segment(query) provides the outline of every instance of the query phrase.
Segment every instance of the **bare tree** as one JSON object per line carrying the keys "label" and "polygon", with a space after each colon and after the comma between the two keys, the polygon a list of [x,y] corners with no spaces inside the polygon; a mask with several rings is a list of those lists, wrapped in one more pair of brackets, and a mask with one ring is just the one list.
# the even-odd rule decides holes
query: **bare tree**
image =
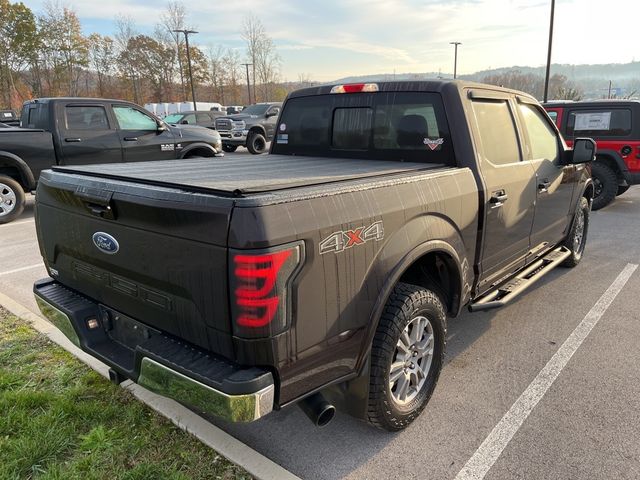
{"label": "bare tree", "polygon": [[260,81],[263,100],[268,100],[271,94],[273,84],[277,82],[279,76],[280,58],[276,51],[273,41],[268,35],[263,24],[256,16],[251,15],[244,18],[243,24],[242,37],[246,41],[247,55],[248,59],[253,65],[253,88],[254,98],[257,102],[256,89],[256,83]]}
{"label": "bare tree", "polygon": [[122,76],[130,80],[133,92],[133,96],[134,102],[139,103],[139,98],[136,77],[136,66],[132,55],[128,48],[131,41],[136,35],[136,31],[131,17],[120,15],[116,17],[116,32],[115,37],[117,48],[119,52],[118,61]]}
{"label": "bare tree", "polygon": [[225,104],[225,96],[224,85],[226,81],[226,73],[224,59],[225,52],[222,46],[218,45],[218,46],[209,48],[208,53],[210,73],[210,79],[212,90],[212,98],[214,99],[218,98],[221,104]]}
{"label": "bare tree", "polygon": [[236,105],[242,104],[250,102],[249,101],[248,97],[246,102],[243,101],[240,92],[240,54],[236,49],[228,48],[223,58],[223,63],[227,81],[227,96],[230,100],[229,104]]}
{"label": "bare tree", "polygon": [[93,33],[88,38],[88,42],[90,66],[93,68],[97,76],[98,86],[98,92],[100,97],[104,97],[108,82],[114,71],[115,57],[115,44],[113,39],[108,36],[103,36],[97,33]]}
{"label": "bare tree", "polygon": [[182,97],[186,99],[185,77],[181,52],[184,50],[184,43],[183,35],[175,30],[179,30],[186,29],[185,23],[186,19],[186,10],[183,4],[176,0],[168,1],[166,10],[161,17],[162,24],[170,34],[175,44],[176,54],[180,76],[180,80],[182,91]]}

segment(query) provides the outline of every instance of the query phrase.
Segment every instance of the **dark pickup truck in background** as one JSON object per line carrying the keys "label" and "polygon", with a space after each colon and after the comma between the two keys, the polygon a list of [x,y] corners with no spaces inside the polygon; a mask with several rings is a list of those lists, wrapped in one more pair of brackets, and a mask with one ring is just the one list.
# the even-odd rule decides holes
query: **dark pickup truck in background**
{"label": "dark pickup truck in background", "polygon": [[212,164],[199,160],[148,163],[55,167],[42,173],[37,193],[36,223],[41,252],[50,276],[34,284],[35,297],[43,313],[82,349],[109,365],[114,382],[129,379],[201,411],[233,421],[250,421],[296,402],[318,426],[328,423],[338,407],[385,430],[401,430],[420,414],[433,392],[443,364],[447,316],[456,317],[464,306],[477,311],[503,306],[556,266],[576,266],[584,253],[593,188],[588,166],[596,151],[592,139],[576,139],[571,151],[541,106],[525,93],[465,82],[434,81],[320,86],[291,93],[285,102],[270,155],[258,157],[246,155]]}
{"label": "dark pickup truck in background", "polygon": [[186,125],[178,127],[168,125],[133,103],[117,100],[78,98],[53,98],[32,100],[24,104],[21,117],[22,128],[0,128],[0,223],[7,223],[18,217],[24,207],[25,193],[35,190],[40,172],[54,165],[72,165],[186,158],[198,156],[209,157],[222,154],[220,137],[218,133],[204,128]]}
{"label": "dark pickup truck in background", "polygon": [[275,128],[282,104],[278,102],[268,102],[251,105],[243,109],[241,113],[216,118],[216,130],[221,134],[224,152],[234,152],[238,146],[246,147],[251,154],[260,154],[266,151],[268,142],[271,142],[275,134]]}

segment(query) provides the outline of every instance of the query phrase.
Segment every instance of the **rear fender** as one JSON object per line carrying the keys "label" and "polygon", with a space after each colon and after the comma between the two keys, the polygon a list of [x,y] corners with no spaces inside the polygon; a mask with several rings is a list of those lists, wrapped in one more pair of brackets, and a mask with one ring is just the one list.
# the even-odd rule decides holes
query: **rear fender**
{"label": "rear fender", "polygon": [[31,170],[24,160],[12,153],[4,151],[0,151],[0,169],[8,167],[13,169],[14,167],[18,172],[20,177],[17,179],[23,187],[26,190],[30,191],[35,189],[36,185],[36,181]]}
{"label": "rear fender", "polygon": [[[391,236],[377,256],[362,287],[366,291],[375,291],[379,292],[370,314],[369,320],[357,364],[357,371],[361,371],[370,352],[373,339],[384,307],[394,287],[408,269],[419,259],[428,253],[439,252],[450,257],[455,266],[458,280],[455,292],[448,292],[455,299],[449,307],[449,315],[456,316],[469,298],[473,281],[473,271],[466,258],[466,250],[461,235],[450,219],[438,215],[428,214],[414,219],[408,222]],[[432,240],[424,241],[426,235],[436,237]]]}

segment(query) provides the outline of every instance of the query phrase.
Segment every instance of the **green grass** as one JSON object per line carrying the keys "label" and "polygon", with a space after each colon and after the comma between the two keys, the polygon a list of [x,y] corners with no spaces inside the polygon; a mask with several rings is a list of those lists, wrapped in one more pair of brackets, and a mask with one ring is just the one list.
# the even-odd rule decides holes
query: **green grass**
{"label": "green grass", "polygon": [[0,308],[0,479],[90,480],[95,479],[151,480],[174,479],[250,479],[250,475],[146,407],[125,390],[112,384],[19,319]]}

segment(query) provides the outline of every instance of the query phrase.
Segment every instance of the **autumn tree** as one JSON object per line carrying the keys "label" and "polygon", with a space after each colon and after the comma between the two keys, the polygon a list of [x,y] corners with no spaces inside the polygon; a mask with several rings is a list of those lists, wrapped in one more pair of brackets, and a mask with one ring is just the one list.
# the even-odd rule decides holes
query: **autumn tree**
{"label": "autumn tree", "polygon": [[2,104],[11,108],[17,106],[29,95],[25,92],[19,92],[17,76],[28,67],[37,54],[38,42],[35,17],[29,8],[21,3],[12,4],[7,0],[0,0],[0,88]]}
{"label": "autumn tree", "polygon": [[114,40],[108,36],[103,36],[97,33],[93,33],[88,38],[88,42],[90,66],[94,70],[97,77],[97,81],[98,93],[100,97],[104,97],[109,87],[112,77],[115,73],[116,53]]}
{"label": "autumn tree", "polygon": [[75,12],[68,7],[64,7],[57,3],[47,3],[44,14],[38,18],[39,33],[42,52],[42,58],[41,62],[44,66],[46,72],[50,94],[55,95],[66,94],[76,97],[79,93],[79,81],[82,74],[82,69],[88,67],[89,61],[89,51],[87,39],[82,35],[80,22]]}

